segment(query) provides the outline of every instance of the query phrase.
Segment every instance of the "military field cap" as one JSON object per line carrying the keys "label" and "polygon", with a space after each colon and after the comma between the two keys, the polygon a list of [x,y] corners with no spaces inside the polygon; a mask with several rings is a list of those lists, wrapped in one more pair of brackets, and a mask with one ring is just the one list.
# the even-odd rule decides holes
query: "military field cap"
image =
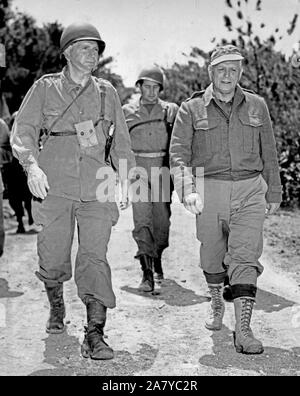
{"label": "military field cap", "polygon": [[233,45],[225,45],[223,46],[218,47],[211,53],[210,65],[213,66],[225,61],[232,61],[243,60],[244,58],[237,47]]}

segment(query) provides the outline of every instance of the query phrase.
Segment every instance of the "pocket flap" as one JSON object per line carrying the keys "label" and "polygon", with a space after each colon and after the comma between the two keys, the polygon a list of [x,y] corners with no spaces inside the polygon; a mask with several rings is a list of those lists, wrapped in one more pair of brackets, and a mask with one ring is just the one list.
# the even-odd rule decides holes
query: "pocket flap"
{"label": "pocket flap", "polygon": [[219,123],[217,119],[209,120],[207,119],[209,118],[201,118],[203,119],[198,119],[194,121],[193,126],[195,130],[203,130],[205,131],[213,129],[217,127]]}
{"label": "pocket flap", "polygon": [[258,127],[263,125],[262,119],[260,115],[253,114],[250,114],[246,115],[240,115],[239,118],[243,125],[249,125],[253,127]]}

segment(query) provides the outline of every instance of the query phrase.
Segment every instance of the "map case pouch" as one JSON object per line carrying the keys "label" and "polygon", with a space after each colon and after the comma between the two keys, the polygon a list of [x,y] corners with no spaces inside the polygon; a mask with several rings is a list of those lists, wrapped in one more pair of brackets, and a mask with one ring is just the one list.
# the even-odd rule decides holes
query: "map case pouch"
{"label": "map case pouch", "polygon": [[87,148],[92,147],[98,145],[98,140],[96,134],[95,128],[93,123],[92,120],[87,120],[89,121],[85,121],[75,124],[74,125],[77,135],[79,143],[82,148]]}

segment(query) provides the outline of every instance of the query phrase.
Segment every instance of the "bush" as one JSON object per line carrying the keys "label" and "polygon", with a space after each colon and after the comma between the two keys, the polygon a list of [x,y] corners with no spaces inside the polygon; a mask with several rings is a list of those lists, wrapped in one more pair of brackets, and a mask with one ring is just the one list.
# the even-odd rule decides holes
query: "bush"
{"label": "bush", "polygon": [[[254,91],[265,99],[269,108],[277,144],[279,159],[281,179],[283,187],[283,201],[282,206],[289,207],[300,206],[300,90],[299,86],[300,76],[300,68],[294,68],[281,52],[275,50],[275,43],[282,38],[278,29],[270,37],[263,41],[258,36],[253,34],[252,25],[249,20],[244,20],[244,27],[235,28],[237,38],[230,41],[223,39],[220,44],[230,43],[238,46],[245,55],[244,72],[241,82],[242,86]],[[205,52],[198,48],[193,48],[190,55],[191,59],[185,65],[176,63],[170,68],[164,69],[168,82],[165,92],[165,97],[179,104],[195,91],[204,89],[209,83],[207,67],[210,54]],[[226,0],[226,4],[233,10],[237,11],[239,22],[243,21],[243,15],[240,3],[235,10],[230,0]],[[232,32],[234,28],[230,18],[224,15],[225,26]],[[297,15],[295,15],[287,32],[292,35],[297,21]],[[257,1],[255,10],[260,11],[261,1]]]}

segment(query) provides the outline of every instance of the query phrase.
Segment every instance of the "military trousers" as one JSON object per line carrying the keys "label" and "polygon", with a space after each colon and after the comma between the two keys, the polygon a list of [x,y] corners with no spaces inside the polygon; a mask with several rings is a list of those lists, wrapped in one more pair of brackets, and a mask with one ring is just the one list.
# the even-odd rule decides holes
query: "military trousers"
{"label": "military trousers", "polygon": [[78,233],[78,248],[75,263],[75,281],[80,299],[84,302],[87,295],[95,298],[108,308],[114,308],[116,304],[115,297],[112,286],[111,270],[107,260],[107,248],[111,233],[112,226],[116,224],[119,216],[117,205],[113,202],[102,203],[97,201],[81,202],[61,197],[48,195],[44,201],[33,200],[33,215],[35,223],[42,226],[42,230],[38,233],[37,246],[39,261],[39,271],[35,273],[39,279],[50,286],[55,286],[71,279],[72,273],[71,253],[76,222]]}
{"label": "military trousers", "polygon": [[[173,189],[173,184],[167,167],[163,167],[162,159],[152,159],[140,161],[140,159],[137,159],[137,165],[143,169],[144,174],[138,176],[138,182],[140,186],[140,190],[144,190],[144,194],[141,194],[140,199],[134,199],[132,204],[134,228],[132,233],[133,237],[137,244],[138,250],[135,257],[138,258],[141,254],[146,254],[154,258],[160,257],[162,253],[169,245],[170,215],[171,217],[171,197]],[[153,168],[157,170],[157,175],[153,172]]]}
{"label": "military trousers", "polygon": [[263,267],[259,260],[262,253],[263,243],[263,228],[266,206],[265,195],[267,191],[267,185],[262,176],[258,175],[253,178],[237,181],[228,181],[204,178],[204,205],[202,214],[196,216],[197,237],[201,243],[200,250],[200,263],[208,283],[222,283],[227,273],[232,286],[239,285],[242,290],[244,285],[251,285],[256,289],[257,278],[263,271]]}
{"label": "military trousers", "polygon": [[169,243],[170,216],[171,214],[170,203],[166,202],[140,202],[132,204],[134,225],[133,237],[139,247],[136,255],[137,259],[141,254],[146,254],[154,258],[160,257],[164,249],[168,247]]}

